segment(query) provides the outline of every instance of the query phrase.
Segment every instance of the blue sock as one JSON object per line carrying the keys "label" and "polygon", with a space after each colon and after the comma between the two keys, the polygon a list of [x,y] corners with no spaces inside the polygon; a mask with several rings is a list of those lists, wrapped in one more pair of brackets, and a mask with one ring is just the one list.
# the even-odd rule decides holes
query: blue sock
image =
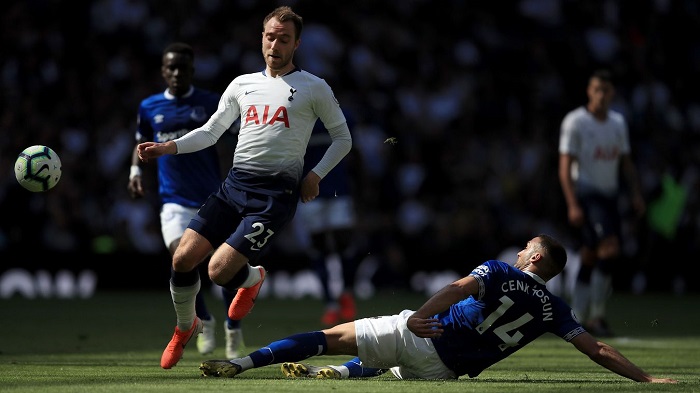
{"label": "blue sock", "polygon": [[198,293],[197,292],[195,306],[197,318],[198,317],[203,320],[210,320],[211,316],[206,305],[201,289]]}
{"label": "blue sock", "polygon": [[351,360],[343,364],[343,366],[347,367],[349,371],[349,377],[351,378],[372,377],[380,375],[387,371],[387,369],[373,368],[363,367],[362,363],[358,357],[356,357]]}
{"label": "blue sock", "polygon": [[314,356],[326,354],[327,348],[327,341],[324,333],[317,331],[293,335],[283,339],[274,342],[249,354],[255,367],[259,367],[278,363],[299,361]]}

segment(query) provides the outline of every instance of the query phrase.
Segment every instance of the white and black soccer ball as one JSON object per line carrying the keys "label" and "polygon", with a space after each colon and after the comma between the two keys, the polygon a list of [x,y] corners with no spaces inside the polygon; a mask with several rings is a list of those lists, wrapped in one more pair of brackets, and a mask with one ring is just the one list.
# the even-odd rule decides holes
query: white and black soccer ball
{"label": "white and black soccer ball", "polygon": [[25,149],[20,153],[15,162],[14,169],[16,178],[20,185],[31,192],[45,192],[51,189],[57,184],[61,177],[62,171],[60,159],[54,150],[44,145],[34,145]]}

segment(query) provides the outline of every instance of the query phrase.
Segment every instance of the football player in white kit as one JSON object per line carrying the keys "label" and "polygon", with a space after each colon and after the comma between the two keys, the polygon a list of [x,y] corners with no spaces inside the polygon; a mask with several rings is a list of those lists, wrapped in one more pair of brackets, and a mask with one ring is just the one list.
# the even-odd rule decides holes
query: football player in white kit
{"label": "football player in white kit", "polygon": [[[318,196],[320,180],[351,150],[352,141],[345,117],[329,85],[322,79],[296,67],[293,62],[294,54],[301,42],[302,18],[286,6],[280,6],[263,19],[262,52],[266,65],[265,71],[237,76],[229,85],[220,99],[218,108],[205,125],[177,139],[163,143],[146,142],[138,145],[138,156],[143,162],[167,154],[182,154],[194,152],[210,146],[240,117],[240,131],[231,169],[219,190],[210,196],[189,224],[173,257],[171,281],[171,294],[177,317],[177,327],[161,358],[161,367],[167,369],[177,364],[188,341],[201,332],[202,322],[195,316],[195,297],[201,284],[196,267],[208,253],[214,251],[209,263],[208,272],[212,281],[231,291],[241,288],[232,302],[228,314],[232,320],[241,320],[252,308],[266,274],[263,266],[252,266],[268,249],[278,233],[294,216],[299,198],[304,204]],[[325,154],[312,170],[302,179],[303,158],[316,119],[322,121],[332,140]]]}
{"label": "football player in white kit", "polygon": [[631,192],[632,205],[639,216],[645,212],[645,203],[642,197],[635,167],[630,155],[630,145],[627,125],[623,115],[609,108],[615,93],[611,72],[599,69],[590,77],[587,88],[588,103],[570,112],[564,117],[561,127],[559,146],[559,178],[567,206],[569,223],[581,229],[582,242],[580,251],[581,265],[572,299],[572,307],[589,331],[595,335],[602,336],[612,335],[606,321],[606,301],[612,290],[611,277],[615,263],[621,253],[620,234],[621,217],[618,209],[619,183],[618,179],[621,170]]}

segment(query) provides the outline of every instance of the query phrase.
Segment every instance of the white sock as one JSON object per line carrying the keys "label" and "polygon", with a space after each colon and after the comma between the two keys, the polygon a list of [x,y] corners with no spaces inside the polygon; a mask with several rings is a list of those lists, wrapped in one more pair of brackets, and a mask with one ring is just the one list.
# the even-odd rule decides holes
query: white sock
{"label": "white sock", "polygon": [[249,264],[245,265],[247,266],[249,272],[248,276],[245,281],[241,284],[241,288],[247,288],[251,287],[260,282],[261,278],[260,266],[253,267]]}
{"label": "white sock", "polygon": [[237,364],[241,366],[241,371],[245,371],[254,368],[254,365],[252,360],[249,355],[244,357],[230,360],[231,363],[233,363]]}
{"label": "white sock", "polygon": [[595,319],[604,318],[606,314],[606,302],[612,290],[612,279],[611,275],[603,273],[598,269],[594,269],[591,275],[591,302],[590,319]]}
{"label": "white sock", "polygon": [[582,283],[577,281],[575,284],[574,289],[572,296],[572,308],[577,317],[582,324],[587,320],[591,294],[591,290],[590,285],[586,283]]}
{"label": "white sock", "polygon": [[195,306],[196,300],[196,296],[200,289],[201,283],[199,279],[195,285],[186,287],[179,287],[173,286],[172,281],[170,284],[171,295],[177,318],[177,326],[182,332],[190,329],[195,319],[196,313]]}
{"label": "white sock", "polygon": [[328,366],[338,371],[340,374],[342,379],[343,378],[349,378],[349,370],[346,366],[342,365],[334,366]]}

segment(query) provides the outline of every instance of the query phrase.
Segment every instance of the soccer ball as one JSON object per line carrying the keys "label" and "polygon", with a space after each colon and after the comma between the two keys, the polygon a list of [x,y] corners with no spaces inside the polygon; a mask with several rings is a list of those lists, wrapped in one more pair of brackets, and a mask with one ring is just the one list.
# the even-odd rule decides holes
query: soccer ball
{"label": "soccer ball", "polygon": [[62,173],[60,157],[50,148],[42,145],[34,145],[25,149],[20,153],[15,162],[14,169],[16,178],[20,185],[31,192],[46,192],[55,186],[60,179]]}

